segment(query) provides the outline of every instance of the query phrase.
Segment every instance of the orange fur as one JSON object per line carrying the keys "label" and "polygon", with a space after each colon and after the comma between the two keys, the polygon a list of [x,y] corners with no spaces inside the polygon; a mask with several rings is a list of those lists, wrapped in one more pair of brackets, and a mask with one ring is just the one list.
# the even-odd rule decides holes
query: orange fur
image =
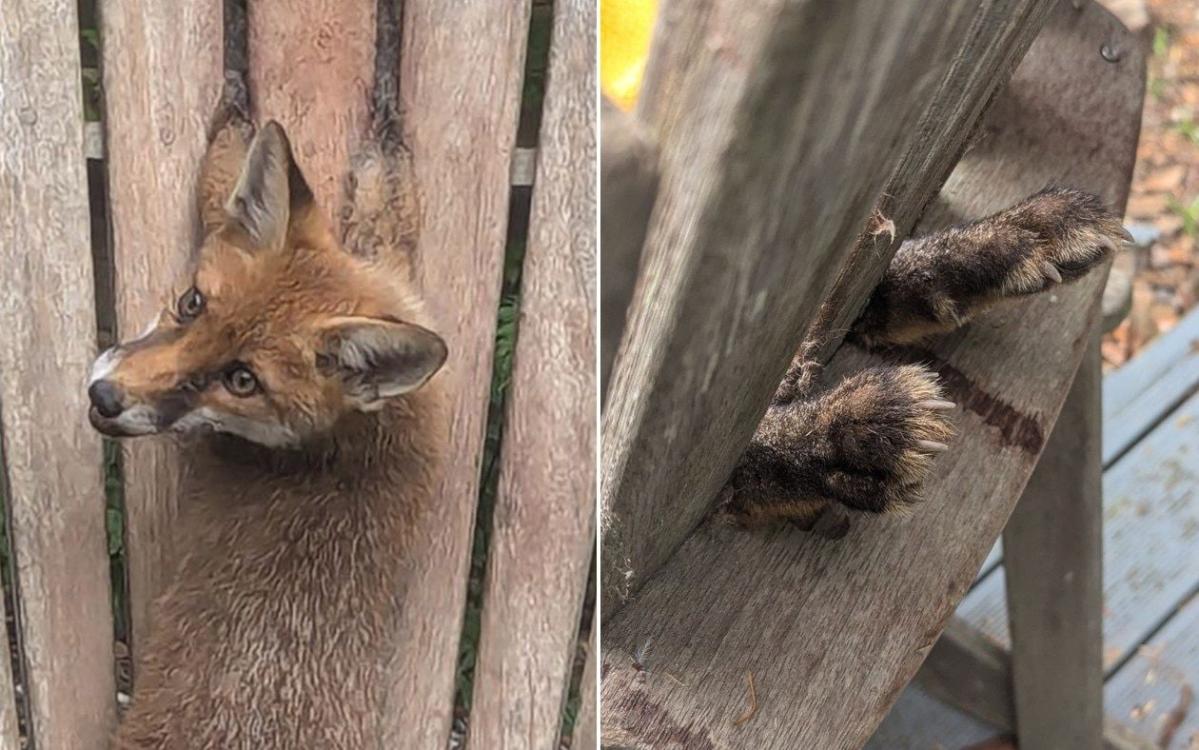
{"label": "orange fur", "polygon": [[[388,659],[405,636],[397,630],[406,542],[417,517],[435,501],[449,422],[449,396],[443,376],[424,382],[444,358],[416,292],[389,270],[387,253],[411,250],[376,246],[369,255],[346,252],[300,182],[290,184],[290,206],[271,202],[271,158],[260,186],[244,141],[249,128],[234,118],[215,133],[201,181],[199,201],[207,232],[190,274],[178,282],[151,331],[100,359],[95,377],[120,393],[122,416],[92,415],[98,429],[129,435],[119,422],[125,412],[140,409],[150,416],[147,431],[179,430],[185,434],[185,465],[170,582],[153,607],[148,635],[138,641],[133,700],[113,742],[116,748],[342,748],[381,747],[387,715]],[[266,226],[237,221],[238,171],[265,199]],[[392,200],[374,194],[372,207],[355,215],[360,223],[396,221],[379,213],[414,210],[410,191]],[[232,362],[245,363],[262,387],[250,396],[236,394],[218,378]],[[194,287],[205,299],[202,314],[181,320],[175,301]],[[287,227],[282,247],[256,246],[254,236],[269,236],[269,221],[285,214]],[[379,367],[419,370],[398,384],[376,381]],[[357,342],[346,320],[380,331]],[[287,434],[295,438],[281,447],[261,438]],[[346,376],[355,365],[367,371]]]}

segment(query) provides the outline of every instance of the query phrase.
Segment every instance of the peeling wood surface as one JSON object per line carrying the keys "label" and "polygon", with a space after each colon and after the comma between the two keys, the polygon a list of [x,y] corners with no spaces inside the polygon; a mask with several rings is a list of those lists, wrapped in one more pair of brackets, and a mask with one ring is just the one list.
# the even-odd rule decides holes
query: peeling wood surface
{"label": "peeling wood surface", "polygon": [[[1146,738],[1158,740],[1167,722],[1177,721],[1172,742],[1165,747],[1180,750],[1188,749],[1199,743],[1199,705],[1196,701],[1199,690],[1199,597],[1191,597],[1166,625],[1138,650],[1131,660],[1108,682],[1106,689],[1106,703],[1109,714]],[[1187,696],[1188,689],[1192,695],[1188,705]]]}
{"label": "peeling wood surface", "polygon": [[[218,100],[222,79],[222,13],[220,3],[171,0],[143,6],[131,3],[105,3],[102,16],[106,157],[114,287],[118,341],[134,338],[156,316],[198,242],[200,232],[195,194],[201,159],[206,148],[206,132]],[[159,592],[170,551],[180,474],[179,453],[168,439],[121,441],[126,517],[126,543],[133,645],[148,626],[150,603]]]}
{"label": "peeling wood surface", "polygon": [[[6,1],[0,31],[0,227],[0,420],[2,427],[3,482],[14,557],[21,656],[27,669],[26,695],[32,719],[31,732],[40,748],[102,749],[116,720],[112,630],[100,438],[87,422],[86,374],[95,355],[96,325],[83,134],[79,38],[75,2],[14,0]],[[18,748],[7,648],[0,671],[0,747]]]}
{"label": "peeling wood surface", "polygon": [[536,750],[556,745],[578,637],[579,619],[594,549],[597,390],[595,374],[596,170],[595,46],[596,4],[593,0],[558,0],[553,7],[552,41],[528,244],[521,284],[521,302],[510,394],[504,424],[499,482],[490,539],[470,725],[470,742],[479,747]]}
{"label": "peeling wood surface", "polygon": [[[637,284],[603,417],[603,613],[609,619],[676,549],[701,519],[745,446],[862,227],[897,165],[922,177],[912,185],[932,193],[951,165],[956,148],[919,134],[937,114],[936,133],[947,123],[965,129],[1034,32],[1049,0],[1015,0],[989,4],[892,2],[881,12],[877,3],[764,1],[748,5],[722,0],[664,3],[643,97],[665,98],[640,109],[661,149],[661,178]],[[883,253],[860,253],[852,273],[881,275],[889,256]],[[920,207],[912,204],[896,223],[911,225]],[[941,85],[948,78],[964,88],[950,92]],[[799,39],[805,54],[794,54]]]}
{"label": "peeling wood surface", "polygon": [[[604,627],[604,725],[632,736],[621,747],[854,747],[863,745],[927,654],[957,602],[968,589],[1031,472],[1085,348],[1090,321],[1097,315],[1105,273],[1097,272],[1071,287],[1000,308],[927,348],[891,351],[888,361],[923,361],[939,370],[951,398],[960,405],[955,420],[960,434],[927,486],[927,500],[910,518],[858,519],[846,538],[835,542],[788,529],[755,534],[705,526],[694,534],[633,602]],[[1011,82],[987,113],[978,144],[966,154],[923,219],[924,230],[981,216],[1012,204],[1053,181],[1093,190],[1118,209],[1125,202],[1134,159],[1144,84],[1143,55],[1113,18],[1090,3],[1078,11],[1061,2]],[[832,377],[880,361],[880,357],[844,346],[833,362]],[[760,711],[740,728],[731,723],[744,709],[745,672],[755,673]],[[631,653],[649,638],[655,650],[648,676],[632,667]],[[1097,49],[1108,40],[1127,50],[1118,63],[1104,62]]]}

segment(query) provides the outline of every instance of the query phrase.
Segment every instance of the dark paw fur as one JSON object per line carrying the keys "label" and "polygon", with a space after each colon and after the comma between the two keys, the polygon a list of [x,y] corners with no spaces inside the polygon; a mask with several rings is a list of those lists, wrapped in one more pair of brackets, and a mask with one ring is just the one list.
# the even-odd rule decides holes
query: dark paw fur
{"label": "dark paw fur", "polygon": [[945,400],[935,375],[922,366],[872,369],[848,379],[823,400],[820,456],[823,460],[822,480],[829,497],[851,508],[872,512],[887,512],[903,510],[918,500],[920,487],[931,469],[935,455],[948,449],[945,442],[953,433],[946,414],[955,405]]}
{"label": "dark paw fur", "polygon": [[1009,210],[1012,223],[1032,235],[1033,241],[1001,282],[1004,295],[1019,295],[1040,291],[1050,286],[1079,278],[1102,261],[1115,254],[1122,242],[1131,240],[1118,217],[1109,212],[1100,199],[1093,195],[1072,189],[1054,188],[1037,194]]}
{"label": "dark paw fur", "polygon": [[918,500],[920,486],[932,467],[935,455],[944,451],[952,431],[945,413],[955,406],[944,399],[935,375],[921,366],[871,369],[853,376],[819,399],[772,406],[721,495],[721,516],[746,527],[784,520],[802,522],[811,521],[832,502],[857,510],[877,513],[902,511]]}
{"label": "dark paw fur", "polygon": [[1002,300],[1038,292],[1048,287],[1077,279],[1115,252],[1120,242],[1128,237],[1118,218],[1107,210],[1097,197],[1076,190],[1055,188],[1036,194],[1016,206],[972,224],[955,227],[903,243],[854,328],[853,337],[866,345],[908,343],[953,330]]}

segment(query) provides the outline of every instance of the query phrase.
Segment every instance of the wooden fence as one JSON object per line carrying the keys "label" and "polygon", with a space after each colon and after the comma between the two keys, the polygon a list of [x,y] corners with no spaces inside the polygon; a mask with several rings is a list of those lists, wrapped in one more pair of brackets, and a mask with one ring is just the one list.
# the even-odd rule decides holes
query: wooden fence
{"label": "wooden fence", "polygon": [[[98,138],[85,139],[77,3],[61,0],[10,0],[0,28],[0,316],[0,401],[9,580],[7,603],[15,659],[0,659],[0,748],[102,748],[117,717],[112,596],[109,582],[101,440],[86,423],[84,378],[97,349],[97,319],[128,333],[146,321],[198,238],[193,193],[206,132],[227,68],[247,72],[256,119],[277,118],[286,126],[322,205],[336,207],[349,158],[365,127],[375,63],[376,9],[372,4],[316,0],[105,3],[98,26],[103,95]],[[559,0],[554,4],[546,90],[535,166],[520,316],[500,461],[500,485],[490,532],[469,740],[477,747],[546,748],[557,742],[576,652],[584,596],[593,557],[594,395],[594,2]],[[403,0],[400,104],[425,203],[417,269],[453,354],[448,369],[458,392],[442,502],[422,521],[405,610],[405,646],[395,675],[396,734],[405,748],[445,747],[449,739],[475,522],[514,172],[528,172],[528,153],[516,151],[533,2]],[[121,443],[130,647],[147,629],[174,519],[178,458],[166,439]],[[595,719],[584,702],[574,726],[576,747],[594,744]],[[89,191],[85,150],[100,151],[103,157]],[[507,718],[513,710],[523,717],[518,732]]]}

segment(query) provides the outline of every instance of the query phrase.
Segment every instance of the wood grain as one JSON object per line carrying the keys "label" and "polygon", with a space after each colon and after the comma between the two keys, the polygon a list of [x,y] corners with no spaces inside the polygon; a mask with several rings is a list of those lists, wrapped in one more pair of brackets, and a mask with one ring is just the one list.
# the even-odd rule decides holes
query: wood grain
{"label": "wood grain", "polygon": [[343,201],[345,180],[349,172],[350,157],[367,132],[375,60],[376,2],[340,2],[336,0],[273,0],[269,3],[251,2],[247,3],[249,75],[253,116],[260,123],[272,118],[279,121],[285,128],[318,202],[334,219]]}
{"label": "wood grain", "polygon": [[[722,0],[678,0],[664,5],[649,69],[646,94],[670,99],[647,116],[661,148],[661,180],[642,260],[642,268],[603,415],[603,612],[606,619],[664,562],[702,518],[759,421],[791,358],[897,165],[911,163],[913,190],[932,192],[953,160],[932,155],[955,147],[920,132],[929,117],[940,116],[934,134],[947,123],[965,130],[1007,67],[1034,32],[1048,0],[1019,0],[986,4],[892,2],[882,12],[875,3],[762,1],[750,5]],[[881,274],[888,254],[860,253],[852,273]],[[920,206],[910,205],[896,223],[913,222]]]}
{"label": "wood grain", "polygon": [[[0,422],[3,434],[4,483],[16,583],[17,617],[33,738],[41,748],[102,749],[116,718],[112,630],[100,438],[87,422],[86,374],[95,355],[97,330],[94,304],[88,194],[84,157],[79,38],[75,2],[15,0],[6,2],[0,32],[0,180],[0,366]],[[16,748],[11,683],[5,673],[0,691],[3,744]]]}
{"label": "wood grain", "polygon": [[1003,532],[1009,622],[1013,637],[1011,656],[1016,730],[1020,746],[1026,750],[1100,747],[1102,740],[1103,719],[1102,566],[1103,516],[1101,438],[1101,387],[1100,322],[1095,320],[1088,347],[1058,419],[1032,475]]}
{"label": "wood grain", "polygon": [[[198,243],[200,231],[195,194],[208,123],[216,107],[222,81],[222,4],[168,0],[145,6],[129,3],[105,4],[102,19],[106,152],[117,340],[134,338],[157,314]],[[133,648],[150,623],[150,603],[163,585],[164,562],[171,554],[180,469],[178,452],[169,440],[139,440],[121,442],[126,512],[126,542]]]}
{"label": "wood grain", "polygon": [[[603,632],[603,726],[624,732],[636,747],[857,747],[864,743],[927,654],[1003,526],[1036,461],[1087,344],[1086,330],[1097,313],[1105,274],[1097,271],[1075,285],[996,310],[927,349],[893,352],[890,361],[924,361],[937,369],[960,411],[954,416],[960,434],[926,486],[927,501],[909,518],[860,519],[839,542],[784,529],[757,534],[702,526]],[[1009,205],[1053,181],[1095,191],[1117,209],[1124,204],[1134,162],[1144,82],[1144,56],[1115,20],[1091,3],[1078,10],[1062,2],[982,124],[983,137],[962,160],[925,216],[924,230],[980,216]],[[831,366],[832,377],[881,361],[879,357],[843,346]],[[759,711],[749,722],[733,725],[746,708],[746,673],[755,674]],[[634,668],[631,654],[649,639],[654,644],[649,676]],[[1097,52],[1105,41],[1125,50],[1118,63],[1107,63]]]}
{"label": "wood grain", "polygon": [[515,144],[530,8],[528,1],[513,3],[474,0],[446,3],[439,0],[404,0],[403,15],[404,40],[401,67],[401,100],[406,136],[423,197],[423,225],[416,269],[450,350],[447,372],[458,391],[441,506],[425,515],[414,550],[404,627],[413,639],[397,665],[397,702],[403,747],[442,747],[449,735],[454,680],[478,490],[478,473],[486,420],[495,330],[507,227],[510,171]]}
{"label": "wood grain", "polygon": [[506,409],[498,489],[490,538],[470,726],[471,742],[483,747],[535,750],[555,746],[578,636],[578,624],[594,548],[597,389],[595,374],[596,166],[595,47],[596,3],[592,0],[559,0],[553,7],[552,38],[528,241],[521,286],[521,304],[510,394]]}

